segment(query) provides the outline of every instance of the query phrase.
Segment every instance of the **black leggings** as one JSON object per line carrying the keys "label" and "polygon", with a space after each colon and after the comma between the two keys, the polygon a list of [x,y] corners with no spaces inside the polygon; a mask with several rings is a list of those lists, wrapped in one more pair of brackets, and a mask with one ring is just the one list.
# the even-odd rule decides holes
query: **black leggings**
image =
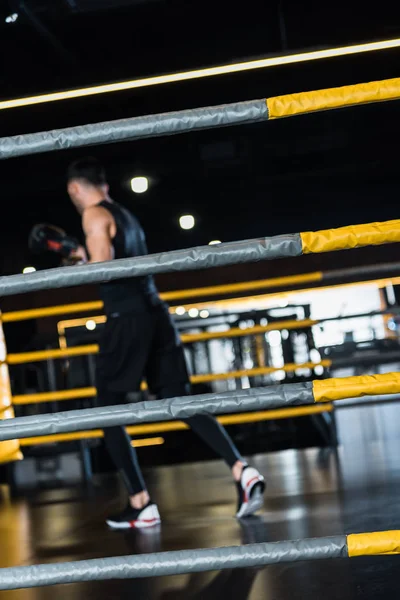
{"label": "black leggings", "polygon": [[[121,474],[128,491],[131,496],[146,490],[146,487],[138,461],[137,454],[131,444],[131,440],[124,427],[116,426],[104,429],[104,438],[107,449],[116,467]],[[224,459],[231,469],[237,461],[243,460],[225,430],[214,417],[207,415],[197,415],[183,420],[214,452]],[[161,389],[157,395],[159,399],[187,395],[190,388],[185,384]],[[99,403],[103,406],[109,406],[115,404],[124,404],[125,394],[119,394],[108,392],[99,394]]]}

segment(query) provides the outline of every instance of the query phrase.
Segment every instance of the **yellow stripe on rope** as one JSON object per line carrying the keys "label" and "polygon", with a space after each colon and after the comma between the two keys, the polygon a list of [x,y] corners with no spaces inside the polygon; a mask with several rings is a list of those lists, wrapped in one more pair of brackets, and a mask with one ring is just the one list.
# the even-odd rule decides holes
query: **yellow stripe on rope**
{"label": "yellow stripe on rope", "polygon": [[[261,421],[266,420],[277,420],[305,416],[313,414],[319,414],[327,412],[331,412],[335,409],[331,403],[326,405],[316,406],[315,405],[295,407],[291,408],[275,409],[253,413],[248,413],[228,415],[218,418],[219,422],[223,425],[241,424]],[[324,409],[322,410],[315,410],[317,409]]]}
{"label": "yellow stripe on rope", "polygon": [[[58,442],[67,442],[76,441],[84,439],[95,439],[103,436],[103,432],[99,430],[94,431],[80,432],[76,433],[55,435],[46,437],[42,436],[34,438],[29,438],[20,440],[20,446],[29,446],[45,444],[50,444]],[[152,438],[148,438],[132,440],[130,444],[134,447],[146,447],[160,445],[164,444],[165,440],[161,437],[156,437]]]}
{"label": "yellow stripe on rope", "polygon": [[331,88],[314,91],[297,93],[279,96],[267,99],[267,103],[269,119],[273,119],[291,116],[318,111],[345,107],[387,100],[394,100],[400,98],[400,78],[351,85],[337,88]]}
{"label": "yellow stripe on rope", "polygon": [[152,438],[133,440],[131,441],[131,445],[134,447],[146,447],[159,445],[163,445],[165,442],[164,438],[160,437],[154,437],[156,438]]}
{"label": "yellow stripe on rope", "polygon": [[[367,395],[387,395],[400,393],[400,373],[387,373],[389,374],[368,375],[320,380],[313,381],[313,394],[315,402],[329,402],[349,398],[361,397]],[[192,383],[260,375],[267,374],[281,370],[288,372],[295,370],[320,366],[327,368],[333,364],[328,359],[318,363],[288,364],[280,368],[274,367],[264,367],[218,374],[210,374],[191,376]],[[92,397],[96,396],[96,387],[87,387],[61,391],[18,395],[14,396],[12,400],[14,405],[24,405],[54,401],[58,401]],[[142,389],[146,389],[146,385],[142,385]]]}
{"label": "yellow stripe on rope", "polygon": [[[310,273],[272,278],[267,279],[214,286],[210,286],[185,290],[178,290],[160,293],[160,297],[164,300],[169,302],[194,297],[202,297],[235,293],[243,291],[250,291],[295,285],[299,284],[321,282],[323,279],[323,272],[312,272]],[[78,303],[8,312],[2,314],[0,319],[4,322],[16,322],[25,320],[91,311],[103,310],[103,301],[93,301],[91,302]]]}
{"label": "yellow stripe on rope", "polygon": [[354,557],[370,555],[393,555],[400,554],[400,530],[394,530],[392,531],[387,531],[371,533],[353,534],[347,536],[348,557]]}
{"label": "yellow stripe on rope", "polygon": [[[333,362],[329,360],[323,360],[318,363],[306,362],[308,363],[289,363],[281,367],[259,367],[251,369],[226,372],[225,373],[193,375],[190,379],[192,383],[201,383],[239,378],[247,376],[252,377],[269,374],[281,371],[288,372],[292,372],[303,369],[314,369],[317,367],[329,368]],[[41,393],[17,395],[13,397],[13,404],[18,405],[24,405],[54,401],[58,401],[92,397],[96,395],[96,388],[91,387],[85,388],[78,388],[71,390],[62,390],[55,392],[45,392]],[[142,390],[147,389],[146,382],[142,382],[141,387]]]}
{"label": "yellow stripe on rope", "polygon": [[[204,341],[221,338],[229,338],[252,335],[276,330],[293,329],[299,329],[313,326],[319,323],[317,320],[305,319],[303,320],[290,320],[274,323],[264,326],[259,325],[249,328],[244,329],[238,328],[233,328],[220,332],[205,332],[193,334],[183,334],[180,336],[183,343]],[[52,359],[59,359],[99,353],[99,346],[96,344],[45,350],[22,353],[8,354],[6,362],[9,364],[21,364]]]}
{"label": "yellow stripe on rope", "polygon": [[[183,343],[188,343],[202,341],[206,341],[214,339],[239,337],[265,333],[271,331],[278,331],[288,329],[298,329],[311,327],[320,323],[320,321],[311,319],[297,320],[292,319],[284,321],[274,322],[265,326],[259,325],[242,329],[243,328],[232,328],[221,331],[210,331],[191,334],[181,334],[180,338]],[[70,319],[72,320],[60,321],[58,325],[59,331],[65,332],[65,328],[81,326],[87,322],[87,319]],[[104,323],[107,319],[104,317],[90,317],[96,323]],[[64,347],[67,348],[66,344]]]}
{"label": "yellow stripe on rope", "polygon": [[28,394],[18,395],[13,396],[13,405],[24,405],[54,401],[59,401],[95,397],[97,393],[96,387],[87,387],[85,388],[79,388],[68,390],[61,390],[53,392],[48,392]]}
{"label": "yellow stripe on rope", "polygon": [[95,311],[102,310],[104,305],[102,301],[93,301],[91,302],[77,303],[65,305],[45,307],[44,308],[30,309],[3,313],[1,319],[4,322],[16,322],[24,320],[55,316],[66,314],[72,314],[76,312]]}
{"label": "yellow stripe on rope", "polygon": [[314,253],[319,253],[332,251],[349,249],[371,245],[377,245],[395,242],[400,242],[400,220],[393,220],[386,222],[380,222],[350,226],[334,229],[300,233],[303,254]]}
{"label": "yellow stripe on rope", "polygon": [[181,334],[181,339],[183,343],[187,343],[201,341],[223,338],[239,337],[287,329],[298,329],[310,327],[318,324],[319,320],[305,319],[303,320],[290,320],[272,323],[265,326],[258,325],[248,328],[231,328],[225,331],[216,331],[204,332],[193,334]]}
{"label": "yellow stripe on rope", "polygon": [[52,359],[59,359],[78,356],[94,354],[98,353],[99,349],[98,345],[94,344],[86,345],[62,349],[54,349],[21,353],[12,354],[8,354],[6,359],[8,364],[21,364]]}
{"label": "yellow stripe on rope", "polygon": [[342,399],[360,397],[368,395],[387,395],[400,393],[400,373],[393,372],[393,373],[357,376],[342,378],[334,378],[323,380],[317,380],[313,381],[313,393],[315,402],[328,402]]}
{"label": "yellow stripe on rope", "polygon": [[214,381],[231,379],[245,377],[252,377],[270,374],[282,371],[285,372],[292,372],[304,369],[314,369],[321,366],[327,368],[332,365],[332,360],[323,360],[317,363],[310,362],[300,363],[288,363],[280,367],[260,367],[249,369],[238,370],[225,373],[194,375],[190,378],[192,383],[202,383]]}
{"label": "yellow stripe on rope", "polygon": [[243,291],[251,291],[279,287],[284,287],[298,284],[320,282],[323,278],[323,272],[312,272],[310,273],[272,278],[268,279],[212,286],[167,292],[160,294],[163,300],[168,301],[173,301],[195,297],[200,297],[220,295],[240,292]]}

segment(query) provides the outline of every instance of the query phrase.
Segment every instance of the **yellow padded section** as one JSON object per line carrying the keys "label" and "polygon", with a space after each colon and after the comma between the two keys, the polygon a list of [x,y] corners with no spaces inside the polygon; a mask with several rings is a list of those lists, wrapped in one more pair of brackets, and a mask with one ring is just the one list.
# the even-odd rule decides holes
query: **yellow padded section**
{"label": "yellow padded section", "polygon": [[350,106],[387,100],[394,100],[400,98],[400,78],[393,78],[393,79],[357,84],[335,88],[331,88],[314,91],[296,93],[279,96],[267,99],[268,114],[269,119],[273,119],[297,115],[317,111],[341,108]]}
{"label": "yellow padded section", "polygon": [[313,393],[315,402],[326,402],[369,395],[383,395],[400,393],[400,373],[395,372],[385,374],[357,376],[342,378],[334,378],[323,380],[317,380],[313,381]]}
{"label": "yellow padded section", "polygon": [[400,530],[394,530],[392,531],[388,531],[371,533],[353,534],[347,536],[347,544],[349,557],[365,556],[370,555],[391,555],[400,554]]}
{"label": "yellow padded section", "polygon": [[303,254],[314,253],[319,253],[332,251],[349,249],[371,245],[380,245],[395,242],[400,242],[400,220],[394,220],[386,222],[380,222],[342,227],[342,228],[323,230],[315,232],[304,232],[300,233]]}

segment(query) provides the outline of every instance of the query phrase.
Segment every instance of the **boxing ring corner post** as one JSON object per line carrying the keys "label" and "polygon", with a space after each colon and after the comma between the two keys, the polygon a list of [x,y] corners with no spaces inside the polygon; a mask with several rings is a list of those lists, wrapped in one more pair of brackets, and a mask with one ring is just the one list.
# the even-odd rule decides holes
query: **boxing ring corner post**
{"label": "boxing ring corner post", "polygon": [[116,580],[178,575],[191,573],[264,566],[276,564],[333,559],[346,559],[365,556],[384,556],[400,554],[400,531],[385,531],[379,532],[345,535],[289,541],[270,542],[239,546],[184,550],[168,552],[94,559],[71,562],[0,568],[0,590],[10,590],[95,581]]}
{"label": "boxing ring corner post", "polygon": [[[8,365],[5,361],[6,357],[6,345],[3,328],[1,320],[1,312],[0,314],[0,421],[7,419],[12,419],[14,416],[14,412],[12,404],[12,398],[9,373]],[[24,459],[20,449],[20,445],[18,440],[8,440],[6,441],[0,442],[0,464],[7,463]]]}

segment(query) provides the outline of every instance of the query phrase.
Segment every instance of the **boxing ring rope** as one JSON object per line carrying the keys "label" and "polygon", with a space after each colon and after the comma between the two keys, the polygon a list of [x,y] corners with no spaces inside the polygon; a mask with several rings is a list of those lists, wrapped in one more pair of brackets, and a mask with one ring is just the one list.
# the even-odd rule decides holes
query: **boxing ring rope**
{"label": "boxing ring rope", "polygon": [[3,323],[18,322],[26,320],[64,315],[90,311],[103,310],[103,301],[91,301],[89,302],[75,303],[66,305],[52,306],[47,307],[5,312],[0,315],[0,319]]}
{"label": "boxing ring rope", "polygon": [[[193,375],[189,378],[192,384],[207,383],[214,381],[222,381],[232,379],[238,379],[244,377],[255,377],[280,372],[284,372],[289,373],[305,369],[312,370],[318,367],[327,368],[337,368],[346,367],[350,364],[348,358],[340,359],[324,359],[318,362],[291,363],[287,363],[279,367],[256,367],[248,369],[235,370],[223,373],[216,373]],[[45,392],[17,395],[12,398],[14,405],[24,405],[54,401],[58,401],[94,397],[96,396],[96,387],[87,387],[85,388],[75,388],[71,390],[65,390],[54,392]],[[381,364],[386,364],[400,359],[400,351],[393,351],[384,353],[380,361],[377,354],[365,357],[355,357],[351,360],[352,365],[360,364],[375,364],[378,362]],[[141,388],[143,390],[147,389],[146,383],[142,381]],[[31,361],[28,361],[21,361],[20,364]],[[18,364],[18,361],[16,361],[10,364]],[[75,351],[73,357],[78,355]],[[82,354],[89,354],[91,353],[85,352]]]}
{"label": "boxing ring rope", "polygon": [[[400,372],[381,375],[369,375],[274,386],[214,394],[207,394],[109,407],[97,408],[5,419],[0,422],[0,441],[18,444],[17,439],[96,430],[117,425],[141,424],[188,418],[196,414],[222,414],[309,406],[368,395],[391,395],[400,393]],[[0,569],[0,589],[6,590],[84,581],[168,575],[305,560],[400,553],[400,531],[385,532],[286,542],[268,543],[237,547],[193,550],[128,557],[118,557],[75,562]],[[137,258],[57,269],[0,278],[0,297],[41,290],[110,281],[123,278],[206,268],[361,247],[400,241],[400,219],[387,222],[358,225],[322,231],[291,234],[157,254]],[[316,111],[400,98],[400,79],[383,81],[208,108],[136,118],[0,139],[0,159],[61,149],[144,138],[214,127],[257,122]],[[0,367],[6,374],[6,391],[0,408],[6,408],[5,415],[12,416],[8,410],[11,396],[4,345]]]}
{"label": "boxing ring rope", "polygon": [[[245,413],[239,413],[217,417],[217,420],[224,426],[258,422],[263,421],[285,419],[333,412],[334,408],[334,404],[324,404],[318,405],[314,405]],[[95,430],[45,436],[28,437],[20,440],[20,447],[36,445],[48,444],[81,440],[102,438],[104,434],[102,430]],[[188,425],[181,421],[168,421],[168,422],[129,426],[125,428],[130,436],[145,435],[181,431],[190,429]],[[134,439],[134,445],[139,440]]]}
{"label": "boxing ring rope", "polygon": [[[249,369],[243,369],[220,373],[212,373],[193,375],[190,377],[191,383],[205,383],[215,381],[221,381],[229,379],[235,379],[247,376],[254,376],[271,374],[279,371],[292,372],[303,369],[313,369],[319,366],[329,368],[334,363],[329,359],[318,362],[288,363],[280,367],[257,367]],[[58,353],[58,358],[61,356],[69,356],[66,350],[54,350]],[[29,360],[16,361],[8,364],[21,364],[32,361],[30,357]],[[335,365],[348,364],[348,358],[345,363],[339,359],[335,361]],[[394,353],[390,356],[391,360],[393,357],[400,358],[400,352]],[[71,349],[74,350],[73,356],[77,356],[79,353],[75,351],[80,347]],[[93,352],[82,352],[82,354],[93,354]],[[144,382],[141,389],[147,389]],[[42,352],[54,352],[53,351],[39,351]]]}
{"label": "boxing ring rope", "polygon": [[[314,320],[309,319],[280,321],[263,326],[257,326],[243,329],[235,328],[221,332],[207,332],[192,334],[181,334],[182,343],[186,343],[241,336],[247,336],[275,330],[290,329],[298,329],[337,320],[336,316],[324,319]],[[45,392],[17,395],[13,396],[13,405],[21,405],[95,397],[97,388],[91,387]],[[102,302],[88,302],[68,305],[48,307],[41,309],[29,309],[25,311],[16,311],[2,314],[2,322],[14,322],[31,318],[59,315],[65,311],[69,314],[76,311],[91,310],[102,308]],[[43,360],[98,353],[98,345],[88,345],[75,348],[68,348],[61,353],[60,350],[53,350],[37,351],[29,353],[8,354],[7,359],[8,364],[22,364],[33,361]],[[394,307],[389,311],[378,311],[362,314],[341,316],[340,320],[384,315],[389,316],[397,312]],[[226,378],[260,375],[250,370],[226,373]],[[225,286],[219,286],[207,288],[199,288],[199,290],[207,290],[234,287],[236,284]],[[400,267],[400,263],[390,263],[386,265],[380,265],[384,268]],[[364,271],[376,270],[375,266],[360,268]],[[191,290],[183,290],[175,293],[189,295]],[[358,268],[342,270],[343,273],[358,271]],[[338,271],[330,271],[327,276],[330,276]],[[305,365],[299,364],[297,368],[301,368]],[[303,278],[308,274],[298,276]],[[247,286],[247,283],[237,285]],[[321,365],[317,362],[314,367]],[[292,372],[290,366],[287,371]],[[333,366],[330,363],[324,366]],[[247,282],[251,284],[260,282]]]}
{"label": "boxing ring rope", "polygon": [[300,284],[309,283],[329,283],[340,280],[344,278],[369,276],[372,274],[387,272],[391,272],[395,273],[400,271],[400,262],[395,262],[391,263],[383,263],[380,265],[371,265],[360,267],[355,267],[326,271],[320,271],[302,274],[271,278],[258,281],[211,286],[200,288],[192,288],[188,290],[184,290],[165,292],[161,295],[165,301],[170,302],[195,297],[203,297],[230,294],[234,294],[243,291],[255,291],[265,289],[296,286]]}
{"label": "boxing ring rope", "polygon": [[[330,360],[325,359],[317,363],[288,363],[280,367],[259,367],[222,373],[198,375],[194,375],[190,378],[192,383],[205,383],[215,381],[221,381],[231,379],[237,379],[243,377],[253,377],[275,373],[281,371],[288,373],[304,369],[314,369],[318,367],[329,368],[339,368],[348,367],[349,363],[349,358]],[[84,387],[64,390],[17,395],[12,397],[13,405],[25,405],[55,401],[65,401],[76,399],[95,397],[97,392],[95,387]],[[367,363],[372,365],[376,364],[378,360],[377,355],[365,357],[357,357],[352,359],[352,365],[363,364]],[[385,360],[380,363],[385,364],[400,360],[400,352],[386,352],[384,356]],[[143,381],[141,389],[143,390],[148,389]]]}
{"label": "boxing ring rope", "polygon": [[[256,325],[252,327],[245,328],[235,327],[222,331],[211,331],[179,335],[182,343],[187,344],[196,342],[209,341],[217,339],[227,339],[255,335],[265,333],[272,331],[291,330],[307,328],[320,324],[332,321],[341,320],[354,319],[363,317],[384,316],[391,316],[399,313],[399,309],[394,308],[383,311],[375,311],[368,313],[348,315],[339,318],[335,317],[331,317],[323,319],[315,319],[285,320],[264,325]],[[61,359],[75,356],[92,355],[99,353],[99,347],[96,343],[87,345],[71,346],[64,348],[50,349],[8,354],[5,362],[11,365],[28,363],[52,359]]]}
{"label": "boxing ring rope", "polygon": [[191,308],[195,308],[199,310],[206,309],[215,309],[224,311],[228,310],[232,307],[233,312],[237,309],[238,304],[258,301],[279,301],[298,296],[311,291],[316,293],[331,290],[344,290],[351,287],[361,287],[373,285],[381,289],[391,285],[400,285],[400,277],[396,276],[388,276],[383,278],[357,281],[347,281],[340,283],[327,283],[324,285],[314,285],[302,287],[269,291],[264,293],[256,293],[249,295],[244,295],[222,298],[199,300],[192,299],[191,302],[186,302],[174,306],[170,309],[172,314],[176,314],[176,308],[183,307],[187,313]]}
{"label": "boxing ring rope", "polygon": [[256,411],[306,405],[322,402],[329,402],[368,395],[388,395],[400,393],[400,372],[387,374],[367,375],[344,378],[336,378],[291,384],[280,385],[227,392],[203,394],[159,400],[154,400],[113,406],[111,412],[108,407],[73,410],[63,412],[20,417],[0,421],[0,441],[4,441],[37,436],[71,432],[123,425],[190,418],[196,414],[214,414]]}
{"label": "boxing ring rope", "polygon": [[[305,319],[303,320],[290,320],[273,323],[263,326],[260,325],[244,329],[235,327],[225,331],[206,332],[191,334],[180,334],[181,342],[185,344],[196,342],[227,338],[241,337],[278,330],[289,329],[299,329],[313,326],[326,320],[319,320]],[[11,353],[7,355],[6,362],[11,365],[55,359],[61,359],[75,356],[92,355],[99,353],[99,347],[96,343],[71,347],[42,350],[19,353]],[[385,314],[382,312],[370,313],[372,316]],[[393,311],[388,311],[387,314],[392,314]]]}
{"label": "boxing ring rope", "polygon": [[[308,327],[327,321],[336,320],[336,318],[329,318],[321,320],[314,320],[308,319],[295,321],[291,320],[272,323],[266,326],[258,326],[244,329],[234,328],[224,332],[209,332],[197,334],[184,334],[180,337],[184,343],[257,334],[273,330]],[[70,389],[54,392],[47,392],[19,395],[12,397],[13,405],[22,405],[95,397],[97,392],[95,387]],[[96,345],[75,347],[61,352],[57,350],[49,350],[30,353],[12,354],[7,357],[7,363],[12,364],[22,364],[26,362],[96,353],[98,349]],[[289,409],[279,412],[273,411],[245,414],[241,413],[237,415],[235,419],[225,417],[219,418],[223,425],[281,418],[290,418],[307,414],[316,414],[323,411],[310,407],[307,411],[294,411]],[[193,383],[236,378],[246,376],[252,376],[263,375],[283,370],[279,368],[268,368],[248,369],[225,374],[203,375],[198,382],[195,375],[192,379]],[[300,368],[340,366],[329,360],[324,363],[286,365],[285,372],[292,372]],[[37,316],[35,312],[47,309],[34,309],[30,311],[18,311],[14,313],[6,313],[3,317],[11,316],[11,321]],[[80,309],[87,306],[92,309],[94,305],[100,309],[101,302],[66,305],[68,312],[76,306]],[[343,319],[365,316],[372,316],[394,313],[395,309],[391,311],[379,311],[362,315],[346,315]],[[157,433],[171,431],[170,427],[153,425],[145,433]],[[55,314],[60,314],[62,307],[48,307],[49,312],[39,316],[51,316]],[[76,438],[71,436],[54,436],[53,441],[65,441]],[[40,437],[22,444],[45,443],[46,438]],[[187,429],[183,423],[177,423],[173,430]],[[131,427],[129,433],[137,436],[140,432],[136,427]],[[390,359],[400,358],[400,354],[390,355]],[[326,407],[323,412],[331,412],[331,408]],[[83,439],[88,436],[83,433],[78,439]],[[101,437],[101,432],[93,436],[89,437]],[[183,290],[183,293],[190,293],[190,290]],[[375,269],[375,267],[367,267],[368,270]],[[218,290],[225,286],[217,286]],[[211,288],[199,288],[206,290]]]}
{"label": "boxing ring rope", "polygon": [[53,564],[4,568],[0,569],[0,590],[11,590],[80,582],[128,579],[202,572],[212,570],[232,569],[248,567],[259,567],[274,564],[313,560],[319,560],[400,554],[400,531],[389,531],[344,535],[288,541],[261,543],[240,546],[174,551],[169,552],[86,560]]}
{"label": "boxing ring rope", "polygon": [[85,146],[120,142],[175,134],[204,129],[262,122],[273,119],[303,114],[316,111],[340,108],[387,100],[394,100],[400,98],[400,78],[314,91],[291,94],[270,98],[210,107],[200,108],[99,123],[44,132],[0,138],[0,160],[19,156]]}
{"label": "boxing ring rope", "polygon": [[[337,321],[336,317],[315,320],[311,319],[280,321],[263,326],[259,325],[247,328],[232,328],[226,331],[206,332],[191,334],[181,334],[182,343],[189,343],[254,335],[276,330],[293,329],[300,329],[331,321]],[[328,359],[318,363],[299,363],[287,364],[282,367],[259,367],[228,372],[224,374],[214,374],[194,375],[191,379],[192,383],[209,382],[217,380],[239,378],[245,376],[255,376],[264,375],[279,371],[293,372],[299,369],[322,367],[327,368],[332,367],[340,367],[342,363]],[[6,362],[11,365],[22,364],[44,360],[65,358],[76,356],[97,354],[99,349],[97,344],[65,348],[36,351],[26,353],[8,354]],[[17,395],[13,396],[13,405],[21,405],[96,397],[96,387],[86,387],[69,390],[64,390]],[[343,316],[339,320],[378,316],[389,316],[398,312],[395,308],[391,310],[368,312],[370,313]],[[390,354],[390,360],[400,357],[400,353]],[[56,307],[49,307],[51,314]],[[26,318],[25,313],[21,317]],[[142,389],[146,389],[145,384]]]}
{"label": "boxing ring rope", "polygon": [[[314,320],[309,319],[281,321],[263,326],[257,326],[244,329],[235,328],[222,332],[209,332],[181,335],[182,342],[187,343],[222,338],[253,335],[274,330],[291,329],[311,326],[329,321],[337,320],[337,318]],[[44,317],[88,310],[102,309],[102,302],[91,302],[49,307],[41,309],[30,309],[23,311],[17,311],[1,314],[2,322],[14,322],[31,318]],[[96,387],[86,387],[50,392],[16,395],[12,399],[13,405],[22,405],[96,397]],[[91,345],[67,349],[61,354],[59,350],[47,350],[30,353],[8,354],[7,359],[8,364],[22,364],[26,362],[96,353],[98,353],[98,345]],[[329,271],[325,273],[311,273],[310,276],[321,275],[330,279],[339,274],[376,272],[377,266],[373,265],[367,267],[355,268],[338,271]],[[211,291],[224,292],[226,287],[229,291],[236,291],[236,285],[246,289],[248,285],[264,283],[255,281],[238,284],[200,288],[199,291]],[[362,314],[341,316],[341,319],[351,319],[366,316],[370,317],[384,315],[388,316],[397,312],[394,307],[389,311],[378,311]],[[249,370],[229,373],[228,372],[226,378],[260,375]],[[383,269],[396,269],[400,263],[389,263],[378,266]],[[182,290],[170,293],[172,294],[190,296],[191,290]],[[276,279],[283,280],[300,277],[302,281],[308,274]],[[399,358],[394,355],[389,358]],[[262,372],[261,376],[269,373]],[[287,371],[292,372],[290,366]],[[303,364],[297,367],[302,368]],[[316,363],[314,367],[320,364]]]}
{"label": "boxing ring rope", "polygon": [[[367,276],[388,271],[395,273],[400,271],[400,261],[378,265],[373,265],[320,272],[316,272],[237,283],[165,292],[161,293],[160,297],[167,302],[185,299],[193,297],[203,297],[230,294],[245,291],[253,291],[278,287],[294,286],[304,283],[321,283],[330,282],[346,278]],[[103,310],[103,301],[89,301],[85,302],[6,312],[0,314],[0,318],[3,323],[17,322],[32,319],[84,312]],[[373,282],[379,280],[364,280]]]}
{"label": "boxing ring rope", "polygon": [[328,252],[355,248],[372,245],[381,245],[400,241],[400,219],[385,222],[348,226],[335,229],[299,233],[221,244],[217,246],[204,246],[105,262],[50,269],[32,273],[0,277],[0,297],[43,290],[112,281],[117,279],[208,268],[288,257],[297,257],[303,254]]}

